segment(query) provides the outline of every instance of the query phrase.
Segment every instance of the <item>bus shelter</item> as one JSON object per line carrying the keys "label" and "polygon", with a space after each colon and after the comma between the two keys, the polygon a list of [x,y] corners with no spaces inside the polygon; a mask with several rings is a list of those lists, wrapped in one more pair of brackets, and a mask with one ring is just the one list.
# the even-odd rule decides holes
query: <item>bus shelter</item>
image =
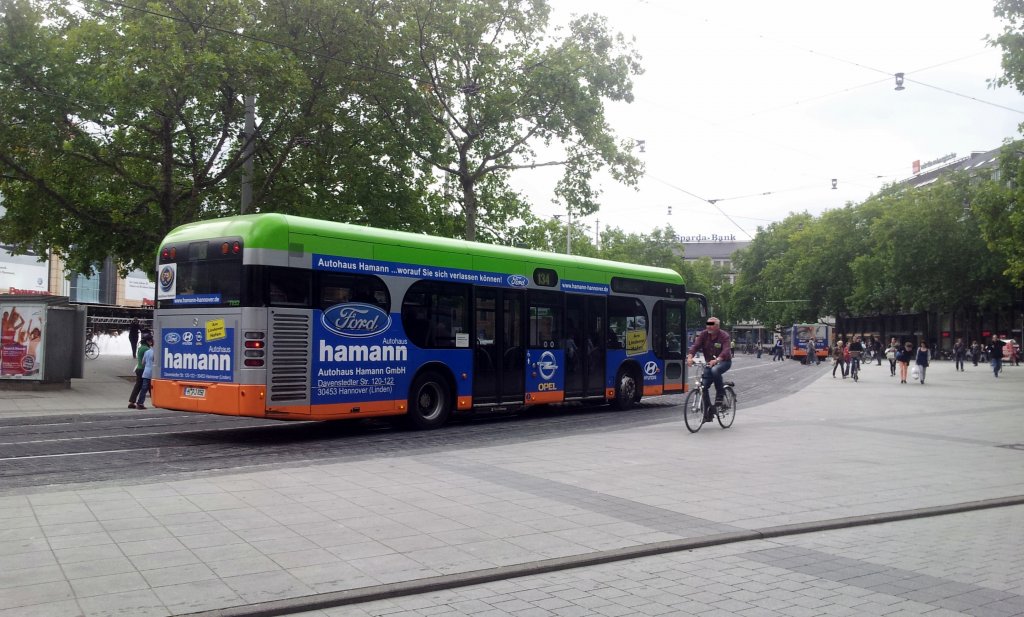
{"label": "bus shelter", "polygon": [[86,307],[70,306],[68,297],[30,294],[0,294],[0,311],[3,315],[0,330],[0,388],[7,389],[47,386],[69,388],[71,378],[81,378],[83,374],[83,356]]}

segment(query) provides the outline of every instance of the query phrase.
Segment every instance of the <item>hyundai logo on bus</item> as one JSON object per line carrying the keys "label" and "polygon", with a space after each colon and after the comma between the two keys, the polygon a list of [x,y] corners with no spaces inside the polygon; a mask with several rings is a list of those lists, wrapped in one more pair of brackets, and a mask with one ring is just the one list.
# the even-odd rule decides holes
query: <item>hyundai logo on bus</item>
{"label": "hyundai logo on bus", "polygon": [[521,275],[509,275],[507,279],[509,285],[513,287],[524,287],[528,286],[529,281],[525,276]]}
{"label": "hyundai logo on bus", "polygon": [[374,305],[358,303],[347,303],[333,306],[325,310],[322,317],[323,324],[330,331],[338,335],[357,338],[365,338],[379,334],[389,329],[391,325],[391,317],[389,313]]}

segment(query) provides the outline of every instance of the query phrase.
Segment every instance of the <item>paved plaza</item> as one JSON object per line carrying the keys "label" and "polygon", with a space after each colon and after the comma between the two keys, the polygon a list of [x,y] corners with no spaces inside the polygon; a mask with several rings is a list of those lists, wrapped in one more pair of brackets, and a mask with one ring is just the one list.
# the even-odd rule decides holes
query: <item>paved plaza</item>
{"label": "paved plaza", "polygon": [[[1024,610],[1024,369],[1010,366],[998,380],[982,369],[956,374],[949,363],[934,364],[926,385],[894,383],[886,367],[865,367],[860,383],[832,379],[828,371],[799,393],[763,406],[743,408],[742,372],[736,371],[741,409],[731,430],[708,426],[695,436],[675,421],[452,451],[204,474],[138,483],[109,482],[58,488],[0,489],[0,617],[104,615],[492,615],[1019,615]],[[121,392],[101,387],[84,409],[120,410]],[[18,413],[11,400],[0,402],[0,414]],[[48,413],[40,397],[30,413]]]}

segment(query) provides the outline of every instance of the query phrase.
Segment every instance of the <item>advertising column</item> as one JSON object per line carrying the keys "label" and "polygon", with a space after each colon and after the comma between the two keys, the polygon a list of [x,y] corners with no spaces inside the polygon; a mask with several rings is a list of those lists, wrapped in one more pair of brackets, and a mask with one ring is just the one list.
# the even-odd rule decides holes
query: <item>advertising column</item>
{"label": "advertising column", "polygon": [[0,306],[2,313],[2,329],[0,329],[0,379],[41,379],[43,362],[43,338],[45,330],[44,318],[46,306],[42,304],[26,304],[7,303]]}

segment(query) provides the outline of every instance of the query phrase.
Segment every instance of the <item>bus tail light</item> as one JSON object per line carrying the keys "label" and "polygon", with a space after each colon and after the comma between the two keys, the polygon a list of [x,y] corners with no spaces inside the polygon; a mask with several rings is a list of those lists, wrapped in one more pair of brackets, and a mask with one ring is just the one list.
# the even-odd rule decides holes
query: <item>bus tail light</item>
{"label": "bus tail light", "polygon": [[245,359],[243,363],[245,367],[256,368],[265,366],[265,361],[266,333],[258,331],[247,331],[243,333],[244,343],[244,353]]}

